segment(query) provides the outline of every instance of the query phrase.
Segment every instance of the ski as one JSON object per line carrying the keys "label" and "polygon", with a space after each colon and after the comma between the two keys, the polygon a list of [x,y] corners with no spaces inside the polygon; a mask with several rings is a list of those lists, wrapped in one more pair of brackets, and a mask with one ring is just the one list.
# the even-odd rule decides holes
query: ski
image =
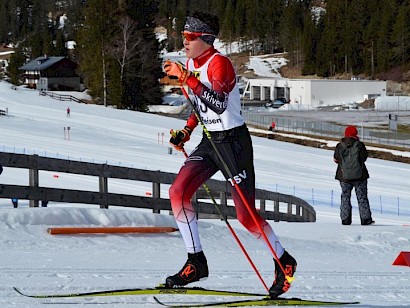
{"label": "ski", "polygon": [[134,288],[128,289],[106,290],[89,292],[77,293],[55,294],[43,294],[31,295],[23,292],[19,289],[15,287],[12,288],[21,295],[28,297],[35,298],[48,298],[83,297],[114,296],[137,295],[147,295],[164,294],[197,295],[231,296],[254,296],[265,297],[267,294],[259,294],[243,292],[229,291],[208,289],[197,287],[182,287],[168,288],[163,285],[160,285],[154,288]]}
{"label": "ski", "polygon": [[223,301],[217,302],[206,303],[184,304],[167,304],[161,301],[154,296],[155,301],[159,304],[163,306],[174,308],[181,307],[179,308],[190,307],[227,307],[260,306],[335,306],[348,305],[359,304],[359,302],[346,302],[326,301],[322,301],[308,300],[297,298],[282,298],[274,299],[266,298],[250,300]]}

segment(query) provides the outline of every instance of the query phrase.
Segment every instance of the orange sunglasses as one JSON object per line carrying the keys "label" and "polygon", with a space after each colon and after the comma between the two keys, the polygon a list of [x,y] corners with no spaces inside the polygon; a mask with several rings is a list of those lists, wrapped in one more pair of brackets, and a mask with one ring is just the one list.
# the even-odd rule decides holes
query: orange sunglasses
{"label": "orange sunglasses", "polygon": [[183,38],[184,38],[188,41],[193,41],[195,40],[199,37],[207,35],[216,36],[214,35],[209,33],[193,32],[187,32],[183,31],[182,34]]}

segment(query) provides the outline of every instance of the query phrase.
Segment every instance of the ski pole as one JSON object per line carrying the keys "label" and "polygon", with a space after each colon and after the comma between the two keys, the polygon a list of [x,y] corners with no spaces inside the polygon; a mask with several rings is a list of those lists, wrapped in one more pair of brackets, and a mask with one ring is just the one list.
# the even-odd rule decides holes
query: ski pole
{"label": "ski pole", "polygon": [[[227,226],[239,246],[258,277],[263,285],[267,292],[269,292],[269,289],[266,284],[258,270],[247,252],[245,248],[238,237],[236,233],[231,226],[227,219],[223,214],[218,205],[214,197],[206,183],[203,183],[203,186],[208,195],[211,199],[215,207]],[[184,148],[182,148],[182,151],[186,159],[187,157],[188,159],[188,155],[186,152]]]}
{"label": "ski pole", "polygon": [[[253,219],[269,249],[276,260],[281,270],[284,274],[287,281],[290,283],[294,280],[294,277],[291,277],[287,274],[276,253],[262,228],[258,222],[255,213],[253,212],[242,191],[238,185],[234,180],[232,184],[240,196],[252,218]],[[211,144],[215,152],[223,166],[229,177],[229,179],[233,177],[232,173],[224,160],[212,139],[212,138],[209,132],[202,121],[194,105],[184,87],[181,84],[180,87],[184,95],[193,108],[193,111],[204,132]]]}

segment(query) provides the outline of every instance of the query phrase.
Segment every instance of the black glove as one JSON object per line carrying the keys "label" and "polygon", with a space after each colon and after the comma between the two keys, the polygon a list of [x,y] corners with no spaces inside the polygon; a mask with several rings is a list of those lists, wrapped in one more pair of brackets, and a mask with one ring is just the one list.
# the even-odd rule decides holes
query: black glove
{"label": "black glove", "polygon": [[172,128],[170,131],[171,137],[169,141],[169,142],[176,150],[181,151],[183,150],[184,143],[190,140],[190,136],[192,132],[192,131],[189,127],[185,126],[185,128],[181,130],[175,130],[175,132]]}

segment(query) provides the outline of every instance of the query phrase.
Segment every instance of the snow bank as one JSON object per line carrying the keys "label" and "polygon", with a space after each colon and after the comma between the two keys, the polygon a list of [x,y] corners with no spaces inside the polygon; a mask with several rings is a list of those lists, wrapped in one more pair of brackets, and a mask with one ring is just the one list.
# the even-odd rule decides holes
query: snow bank
{"label": "snow bank", "polygon": [[83,208],[68,207],[66,208],[19,208],[18,210],[10,209],[0,211],[0,221],[7,222],[8,226],[17,227],[20,225],[26,226],[35,225],[44,225],[48,226],[53,225],[58,226],[77,225],[96,226],[168,226],[177,228],[175,221],[173,216],[159,215],[153,215],[150,213],[144,213],[140,211],[136,211],[112,208],[109,210]]}

